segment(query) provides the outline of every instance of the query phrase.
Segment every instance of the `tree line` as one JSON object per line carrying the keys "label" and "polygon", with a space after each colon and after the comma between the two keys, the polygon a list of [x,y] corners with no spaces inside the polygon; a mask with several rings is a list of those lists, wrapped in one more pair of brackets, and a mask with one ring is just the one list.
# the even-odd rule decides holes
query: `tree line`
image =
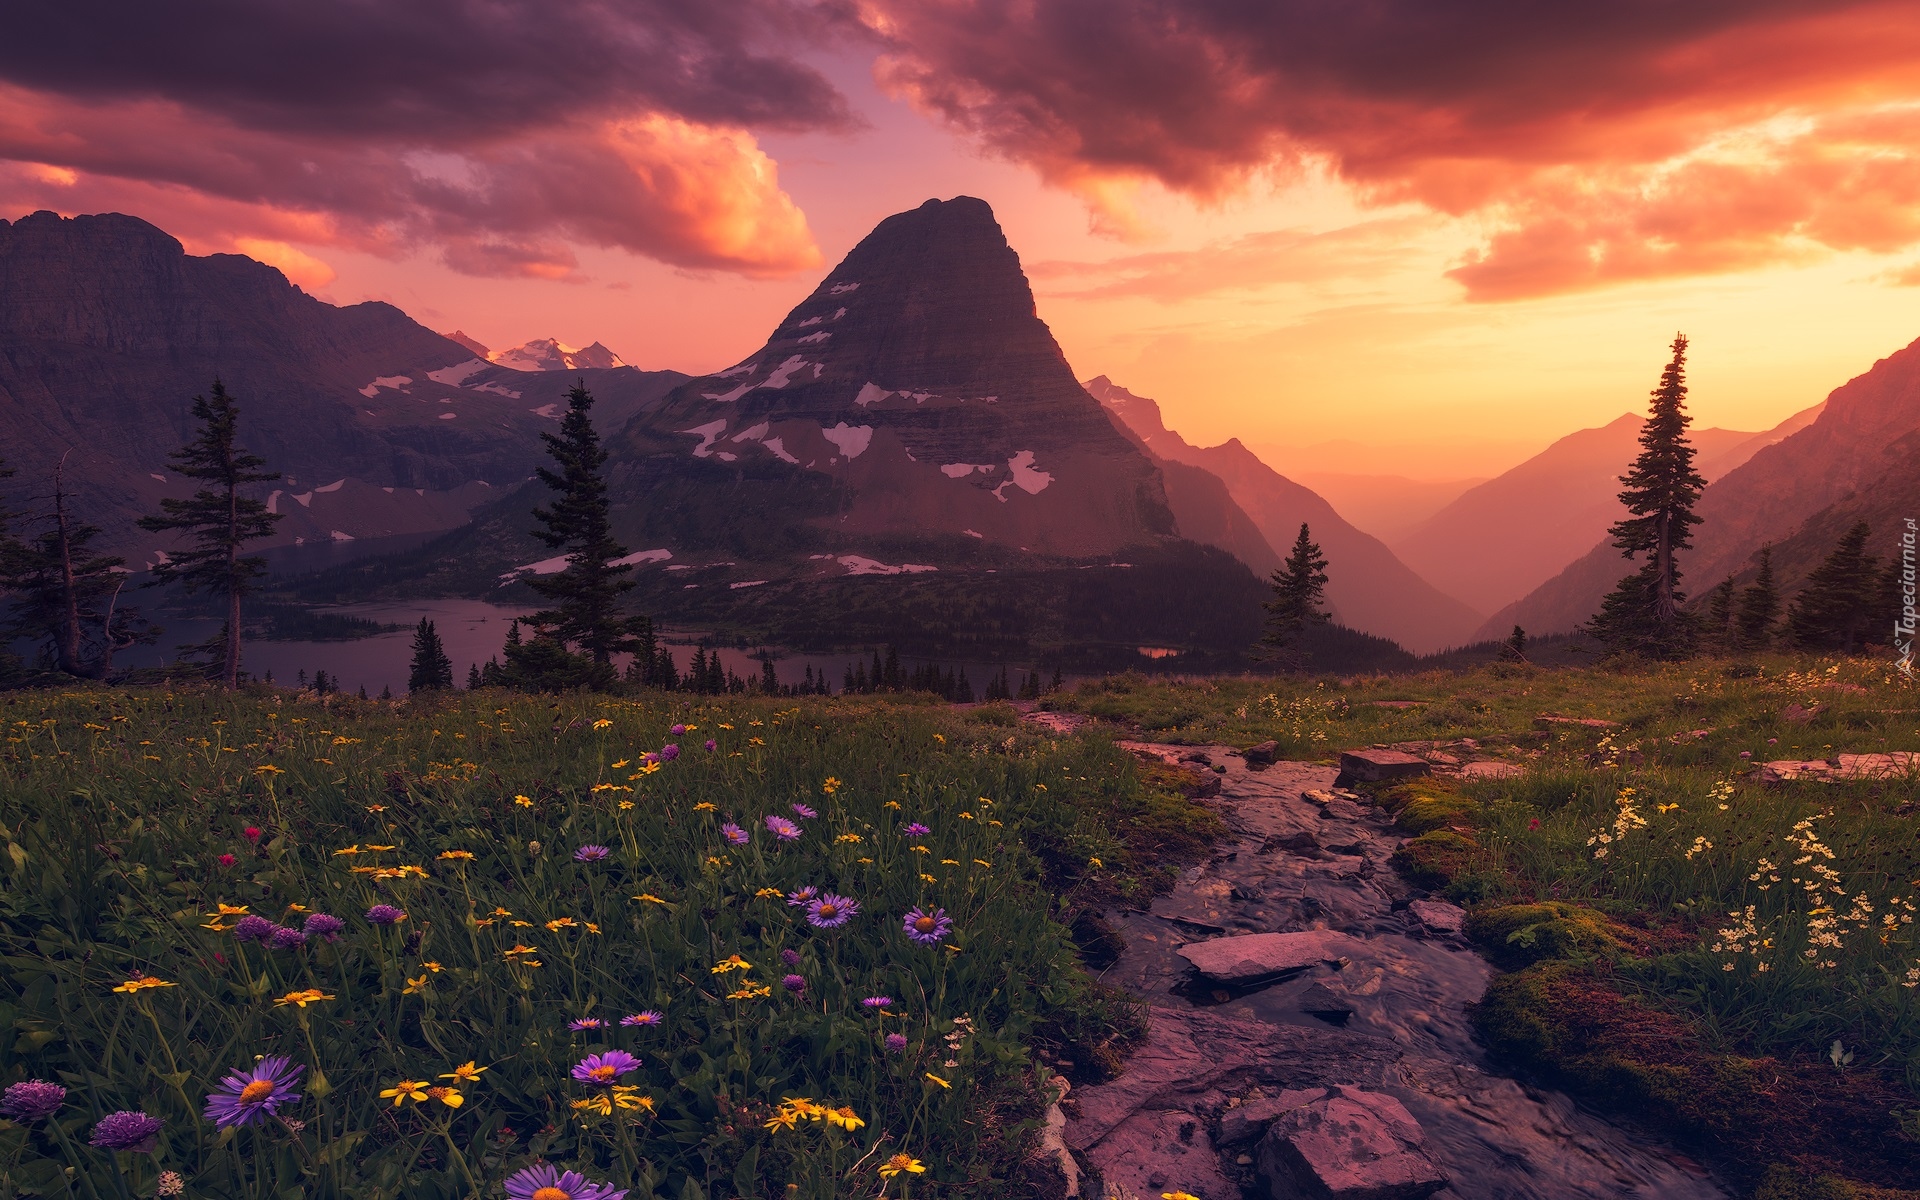
{"label": "tree line", "polygon": [[1652,396],[1637,458],[1620,481],[1625,486],[1619,497],[1629,514],[1610,528],[1611,544],[1629,559],[1644,555],[1643,565],[1620,580],[1585,628],[1613,654],[1675,661],[1703,651],[1749,653],[1776,647],[1853,652],[1871,644],[1897,609],[1899,561],[1870,554],[1871,526],[1860,521],[1847,530],[1789,605],[1777,590],[1770,545],[1759,550],[1755,579],[1737,592],[1731,575],[1711,591],[1702,606],[1686,608],[1679,555],[1692,546],[1692,529],[1703,520],[1693,511],[1706,482],[1694,467],[1695,449],[1687,435],[1685,364],[1689,339],[1679,333],[1671,344],[1671,357]]}

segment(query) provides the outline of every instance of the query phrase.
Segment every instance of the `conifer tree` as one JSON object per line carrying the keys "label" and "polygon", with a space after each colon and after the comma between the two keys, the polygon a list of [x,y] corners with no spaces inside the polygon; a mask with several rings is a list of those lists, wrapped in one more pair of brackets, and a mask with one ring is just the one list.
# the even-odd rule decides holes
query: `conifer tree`
{"label": "conifer tree", "polygon": [[1862,520],[1851,527],[1825,561],[1808,578],[1807,585],[1793,603],[1787,617],[1787,631],[1796,644],[1809,649],[1836,649],[1851,653],[1878,629],[1886,605],[1878,603],[1881,579],[1878,557],[1865,553],[1871,527]]}
{"label": "conifer tree", "polygon": [[162,513],[141,518],[138,525],[149,532],[177,531],[186,535],[190,544],[153,568],[156,582],[179,581],[188,592],[222,595],[228,604],[221,678],[229,689],[239,686],[242,600],[265,572],[265,559],[240,553],[247,543],[270,535],[280,519],[264,502],[239,494],[243,485],[280,479],[278,472],[264,470],[264,460],[241,449],[237,440],[238,407],[217,378],[209,396],[195,396],[191,411],[200,428],[192,439],[169,457],[169,465],[177,474],[207,483],[186,500],[161,499]]}
{"label": "conifer tree", "polygon": [[1695,450],[1685,432],[1692,421],[1686,410],[1685,358],[1689,340],[1678,333],[1671,346],[1672,357],[1651,397],[1649,415],[1640,435],[1641,452],[1620,482],[1625,486],[1619,497],[1629,514],[1609,530],[1614,544],[1629,560],[1642,553],[1648,557],[1642,569],[1622,579],[1588,628],[1613,651],[1638,653],[1655,658],[1680,658],[1691,652],[1694,639],[1692,625],[1680,609],[1678,552],[1691,546],[1691,529],[1701,521],[1692,510],[1706,482],[1694,467]]}
{"label": "conifer tree", "polygon": [[1759,553],[1759,567],[1754,581],[1741,591],[1739,602],[1734,615],[1734,640],[1736,648],[1745,653],[1765,649],[1769,643],[1774,625],[1780,613],[1780,601],[1775,584],[1770,545],[1763,545]]}
{"label": "conifer tree", "polygon": [[[612,656],[635,649],[634,622],[619,612],[621,596],[635,585],[625,576],[633,567],[617,562],[629,552],[613,538],[607,485],[602,472],[607,457],[589,416],[594,397],[578,383],[568,392],[568,409],[558,434],[541,434],[554,466],[538,468],[537,475],[555,494],[549,505],[532,513],[541,526],[533,534],[550,549],[564,551],[568,566],[557,573],[527,577],[525,583],[551,605],[525,619],[535,632],[534,643],[548,641],[539,656],[544,665],[561,669],[565,677],[586,679],[590,686],[603,687],[613,681]],[[561,664],[552,651],[566,652],[575,646],[591,666],[584,671]]]}
{"label": "conifer tree", "polygon": [[469,664],[469,670],[466,681],[466,690],[478,690],[482,685],[480,665],[475,662]]}
{"label": "conifer tree", "polygon": [[451,689],[454,685],[453,666],[445,651],[434,622],[423,616],[414,633],[408,688],[410,692],[419,692]]}
{"label": "conifer tree", "polygon": [[1734,644],[1735,632],[1733,625],[1734,609],[1734,582],[1732,576],[1728,576],[1711,592],[1708,606],[1705,633],[1713,644],[1722,648],[1729,648]]}
{"label": "conifer tree", "polygon": [[1508,657],[1520,662],[1525,662],[1525,652],[1528,641],[1528,637],[1522,626],[1515,624],[1512,632],[1504,644],[1504,649]]}
{"label": "conifer tree", "polygon": [[1308,524],[1303,522],[1287,559],[1271,574],[1272,598],[1262,605],[1267,613],[1265,630],[1256,650],[1260,656],[1269,659],[1292,659],[1297,657],[1296,643],[1307,628],[1328,622],[1331,616],[1322,609],[1325,587],[1329,578],[1325,571],[1328,564],[1316,543],[1312,541]]}

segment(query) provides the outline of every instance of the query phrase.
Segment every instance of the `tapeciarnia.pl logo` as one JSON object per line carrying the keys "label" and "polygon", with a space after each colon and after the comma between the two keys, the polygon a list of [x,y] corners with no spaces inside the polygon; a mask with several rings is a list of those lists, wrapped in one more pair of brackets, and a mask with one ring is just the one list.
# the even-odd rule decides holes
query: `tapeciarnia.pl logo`
{"label": "tapeciarnia.pl logo", "polygon": [[1901,556],[1902,568],[1898,577],[1901,602],[1901,609],[1893,624],[1894,646],[1898,655],[1897,666],[1910,681],[1914,678],[1914,666],[1916,623],[1916,538],[1920,523],[1911,517],[1906,519],[1901,539]]}

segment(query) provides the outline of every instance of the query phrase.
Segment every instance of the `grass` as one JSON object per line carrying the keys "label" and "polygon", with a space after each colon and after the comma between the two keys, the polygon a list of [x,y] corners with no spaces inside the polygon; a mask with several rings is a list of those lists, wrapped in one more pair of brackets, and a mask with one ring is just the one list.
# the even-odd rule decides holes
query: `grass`
{"label": "grass", "polygon": [[[962,713],[928,703],[516,697],[482,692],[399,706],[273,692],[106,690],[8,695],[0,770],[0,1084],[51,1080],[68,1091],[51,1120],[0,1121],[0,1195],[151,1196],[168,1170],[196,1197],[495,1195],[505,1177],[538,1161],[566,1165],[644,1197],[995,1195],[1022,1173],[1046,1100],[1036,1053],[1111,1067],[1139,1018],[1079,972],[1067,928],[1107,898],[1165,887],[1172,860],[1205,847],[1212,817],[1153,788],[1108,741],[1036,737],[1003,705]],[[306,1069],[285,1120],[220,1130],[202,1112],[222,1077],[273,1054]],[[94,1149],[87,1134],[104,1114],[139,1109],[166,1122],[152,1153]],[[342,933],[275,948],[235,938],[245,916],[297,927],[315,913],[343,920]],[[846,926],[816,927],[787,897],[808,887],[856,900],[861,910]],[[572,1078],[587,1054],[618,1048],[641,1060],[612,1090]],[[953,925],[935,945],[911,940],[902,919],[939,908]],[[782,842],[765,818],[790,818],[802,835]],[[406,914],[389,926],[365,915],[382,903]],[[654,768],[642,757],[672,743],[683,752]],[[659,1026],[621,1026],[622,1016],[658,1011]],[[899,1154],[925,1170],[880,1173]]]}
{"label": "grass", "polygon": [[[1474,740],[1476,752],[1525,765],[1518,778],[1452,783],[1432,780],[1373,790],[1412,839],[1395,860],[1412,882],[1466,905],[1484,952],[1513,973],[1498,977],[1477,1017],[1494,1054],[1605,1105],[1643,1116],[1711,1154],[1730,1177],[1773,1196],[1874,1194],[1867,1185],[1920,1187],[1920,932],[1919,778],[1762,785],[1755,764],[1772,759],[1823,759],[1842,752],[1920,751],[1920,695],[1885,662],[1786,658],[1631,668],[1542,670],[1503,664],[1461,674],[1300,679],[1210,679],[1161,684],[1119,676],[1056,701],[1172,742],[1278,743],[1283,756],[1325,759],[1356,745]],[[1546,714],[1611,721],[1613,728],[1535,720]]]}

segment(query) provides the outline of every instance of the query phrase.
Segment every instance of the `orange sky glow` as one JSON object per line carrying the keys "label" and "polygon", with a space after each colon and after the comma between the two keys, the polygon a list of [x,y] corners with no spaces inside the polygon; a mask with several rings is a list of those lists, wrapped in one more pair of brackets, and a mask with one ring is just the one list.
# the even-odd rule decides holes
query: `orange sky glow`
{"label": "orange sky glow", "polygon": [[[606,344],[634,365],[706,372],[738,361],[875,222],[930,197],[974,194],[992,203],[1074,368],[1161,400],[1170,425],[1201,444],[1238,436],[1280,468],[1464,478],[1502,471],[1565,433],[1641,408],[1676,329],[1692,338],[1692,408],[1700,424],[1760,430],[1785,418],[1920,334],[1920,31],[1907,5],[1702,4],[1678,22],[1628,2],[1610,19],[1546,18],[1504,3],[1459,6],[1460,21],[1412,4],[1368,6],[1365,21],[1280,3],[1258,18],[1231,4],[866,2],[843,6],[740,0],[739,34],[692,22],[674,34],[718,64],[757,54],[756,92],[691,75],[642,90],[613,71],[581,81],[581,100],[530,90],[501,105],[416,91],[329,98],[324,82],[243,78],[221,93],[134,62],[61,77],[0,50],[0,216],[119,210],[152,220],[198,252],[247,252],[333,303],[388,299],[427,325],[505,347],[537,336]],[[338,77],[324,29],[261,30],[316,46],[315,79]],[[622,29],[571,29],[630,51],[634,71],[660,48]],[[471,54],[514,54],[511,38],[478,31]]]}

